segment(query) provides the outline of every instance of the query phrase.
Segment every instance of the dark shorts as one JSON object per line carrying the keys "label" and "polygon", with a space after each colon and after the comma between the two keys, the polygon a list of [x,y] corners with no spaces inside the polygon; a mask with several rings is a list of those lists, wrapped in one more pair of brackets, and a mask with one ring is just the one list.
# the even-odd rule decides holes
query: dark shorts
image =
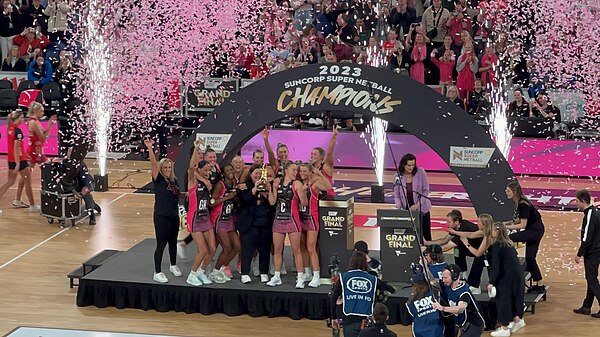
{"label": "dark shorts", "polygon": [[[29,167],[28,162],[25,160],[23,160],[19,162],[19,172]],[[14,170],[16,167],[16,162],[8,162],[8,166],[9,170]]]}

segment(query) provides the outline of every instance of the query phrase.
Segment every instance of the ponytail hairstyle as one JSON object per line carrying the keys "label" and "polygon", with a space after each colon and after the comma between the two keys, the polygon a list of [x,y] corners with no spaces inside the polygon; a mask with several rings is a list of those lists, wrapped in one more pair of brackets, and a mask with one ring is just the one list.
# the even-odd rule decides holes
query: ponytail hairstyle
{"label": "ponytail hairstyle", "polygon": [[26,117],[32,117],[36,114],[34,113],[40,109],[43,109],[43,105],[41,103],[37,102],[32,102],[29,107],[27,113]]}

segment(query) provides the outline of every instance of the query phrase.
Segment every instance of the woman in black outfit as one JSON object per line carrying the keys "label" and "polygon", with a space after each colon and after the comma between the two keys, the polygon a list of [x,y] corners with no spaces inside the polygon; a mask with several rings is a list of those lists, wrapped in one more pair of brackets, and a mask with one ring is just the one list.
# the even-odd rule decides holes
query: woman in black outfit
{"label": "woman in black outfit", "polygon": [[541,291],[546,290],[544,286],[538,284],[542,279],[542,275],[536,259],[540,243],[544,235],[545,230],[540,213],[523,193],[522,188],[516,180],[508,184],[505,192],[508,198],[513,200],[515,204],[515,213],[513,222],[505,225],[508,230],[516,230],[516,232],[510,235],[510,239],[514,242],[522,242],[526,243],[525,261],[526,261],[526,270],[530,272],[532,279],[537,284],[531,287],[530,291]]}
{"label": "woman in black outfit", "polygon": [[[241,244],[242,248],[241,255],[241,283],[247,283],[251,282],[250,273],[252,259],[255,251],[258,250],[259,256],[259,266],[261,282],[265,282],[269,281],[268,275],[272,241],[272,219],[271,208],[268,201],[268,192],[258,192],[256,186],[261,178],[261,165],[255,164],[249,168],[249,177],[246,183],[246,189],[238,191],[240,202],[240,216],[236,226],[240,234]],[[270,182],[265,182],[266,189],[270,190]]]}
{"label": "woman in black outfit", "polygon": [[492,336],[509,336],[525,326],[525,322],[522,318],[524,313],[524,277],[523,273],[514,244],[509,237],[506,227],[503,223],[498,222],[491,225],[484,226],[484,234],[487,239],[486,241],[492,243],[488,250],[487,259],[490,265],[488,290],[496,287],[496,305],[498,313],[498,322],[502,325],[497,330],[491,333]]}
{"label": "woman in black outfit", "polygon": [[143,141],[147,148],[151,165],[152,179],[154,186],[155,200],[153,217],[157,245],[154,254],[155,273],[153,279],[158,282],[163,283],[169,282],[167,278],[161,270],[161,265],[164,249],[168,245],[170,261],[170,273],[179,278],[182,274],[176,264],[177,250],[177,237],[180,223],[178,211],[179,187],[174,172],[173,162],[169,158],[164,158],[157,162],[154,152],[152,140],[148,139]]}

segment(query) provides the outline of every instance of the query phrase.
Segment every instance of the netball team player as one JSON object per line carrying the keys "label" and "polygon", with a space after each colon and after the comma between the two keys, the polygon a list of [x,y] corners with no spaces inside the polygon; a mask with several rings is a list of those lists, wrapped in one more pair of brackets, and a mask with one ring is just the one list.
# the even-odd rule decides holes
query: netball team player
{"label": "netball team player", "polygon": [[223,283],[222,280],[229,281],[232,279],[225,273],[225,266],[228,266],[232,259],[239,254],[241,247],[240,240],[236,230],[233,216],[237,198],[236,183],[234,176],[234,169],[232,165],[226,164],[223,168],[223,179],[217,182],[213,189],[212,196],[210,203],[212,208],[211,213],[211,221],[215,229],[219,242],[222,247],[222,250],[217,259],[214,270],[210,275],[211,279],[218,283]]}
{"label": "netball team player", "polygon": [[[325,154],[325,150],[321,147],[317,147],[312,149],[310,157],[310,161],[318,170],[322,172],[332,186],[333,182],[334,154],[334,150],[336,143],[337,137],[339,133],[337,125],[333,127],[332,136],[330,142],[328,146],[327,154]],[[332,187],[326,191],[326,195],[336,195]]]}
{"label": "netball team player", "polygon": [[[42,128],[39,119],[44,116],[44,108],[42,104],[38,102],[32,102],[27,113],[28,120],[29,142],[27,150],[27,156],[31,170],[33,171],[36,164],[41,164],[47,160],[43,152],[44,144],[51,130],[56,122],[56,115],[54,115],[50,118],[46,129]],[[20,179],[15,200],[13,202],[13,206],[17,207],[26,208],[31,206],[21,201],[22,192],[25,186],[25,179]]]}
{"label": "netball team player", "polygon": [[[301,205],[307,205],[306,194],[306,187],[300,182],[295,180],[297,173],[295,164],[291,162],[286,162],[283,167],[284,171],[284,178],[275,178],[273,186],[269,192],[269,204],[276,204],[275,217],[273,225],[274,265],[275,270],[273,278],[266,285],[273,286],[281,285],[281,269],[283,261],[283,252],[285,236],[288,235],[292,248],[296,269],[298,273],[297,279],[296,288],[304,288],[303,271],[303,264],[302,253],[300,248],[301,238],[301,229],[300,224],[295,221],[292,212],[298,212],[299,208],[298,201],[295,195],[299,197]],[[297,193],[293,192],[296,188]]]}
{"label": "netball team player", "polygon": [[[299,203],[299,211],[291,213],[295,216],[295,221],[301,224],[303,233],[301,246],[304,265],[304,281],[310,281],[309,287],[318,287],[320,284],[320,271],[319,258],[317,250],[317,242],[319,230],[319,212],[318,208],[319,198],[319,194],[323,191],[327,191],[331,189],[331,184],[327,177],[317,168],[305,163],[300,165],[298,170],[301,186],[302,187],[294,190],[296,200],[302,200],[299,193],[306,192],[306,204]],[[306,266],[312,266],[312,277],[311,274],[311,268]]]}
{"label": "netball team player", "polygon": [[265,147],[267,151],[269,158],[269,163],[274,172],[276,177],[283,177],[285,174],[283,167],[285,163],[289,161],[288,157],[289,153],[288,147],[284,144],[281,143],[277,145],[276,152],[277,150],[277,158],[270,144],[268,139],[270,131],[267,126],[263,131],[263,136]]}
{"label": "netball team player", "polygon": [[165,283],[169,281],[161,269],[161,265],[164,249],[168,244],[168,249],[170,261],[170,273],[179,278],[182,274],[176,264],[177,252],[176,246],[179,227],[178,202],[180,194],[180,190],[174,172],[174,164],[169,158],[164,158],[157,162],[153,147],[153,140],[147,139],[143,141],[147,148],[151,165],[151,171],[155,197],[153,218],[156,238],[156,247],[154,253],[155,274],[153,278],[155,282]]}
{"label": "netball team player", "polygon": [[31,170],[28,164],[23,141],[24,140],[24,136],[19,126],[24,120],[23,113],[19,111],[15,111],[10,114],[8,118],[7,143],[8,141],[8,179],[0,188],[0,199],[15,182],[18,174],[20,174],[24,183],[26,195],[30,204],[29,211],[34,212],[39,212],[39,206],[35,205],[31,183]]}
{"label": "netball team player", "polygon": [[[188,230],[192,235],[198,250],[193,262],[191,271],[187,279],[187,283],[193,285],[198,286],[204,284],[211,284],[212,282],[205,273],[211,262],[216,250],[216,242],[212,225],[209,214],[209,204],[211,197],[212,185],[210,181],[211,166],[206,160],[202,160],[198,164],[194,164],[191,160],[188,172],[188,200],[189,202],[187,220]],[[191,158],[194,158],[199,145],[199,141],[194,142],[194,152]],[[226,281],[220,280],[222,284]]]}

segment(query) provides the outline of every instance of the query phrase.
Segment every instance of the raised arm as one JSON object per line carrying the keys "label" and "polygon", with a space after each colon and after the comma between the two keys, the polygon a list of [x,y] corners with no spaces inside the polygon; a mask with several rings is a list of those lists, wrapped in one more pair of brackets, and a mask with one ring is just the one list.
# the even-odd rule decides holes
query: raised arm
{"label": "raised arm", "polygon": [[276,178],[273,183],[273,185],[268,188],[268,198],[269,202],[271,205],[275,205],[277,197],[276,192],[277,194],[276,189],[278,188],[280,180],[280,178]]}
{"label": "raised arm", "polygon": [[153,180],[156,180],[157,177],[159,172],[158,163],[156,159],[153,147],[154,142],[150,139],[146,139],[145,138],[144,143],[148,151],[149,158],[151,163],[151,172]]}
{"label": "raised arm", "polygon": [[333,175],[334,159],[334,151],[338,134],[339,134],[338,127],[337,125],[334,125],[331,139],[329,143],[327,152],[324,164],[324,170],[326,170],[328,174]]}
{"label": "raised arm", "polygon": [[268,139],[270,131],[269,130],[266,126],[262,133],[266,150],[268,154],[269,161],[269,165],[275,170],[277,165],[277,159],[271,146]]}

